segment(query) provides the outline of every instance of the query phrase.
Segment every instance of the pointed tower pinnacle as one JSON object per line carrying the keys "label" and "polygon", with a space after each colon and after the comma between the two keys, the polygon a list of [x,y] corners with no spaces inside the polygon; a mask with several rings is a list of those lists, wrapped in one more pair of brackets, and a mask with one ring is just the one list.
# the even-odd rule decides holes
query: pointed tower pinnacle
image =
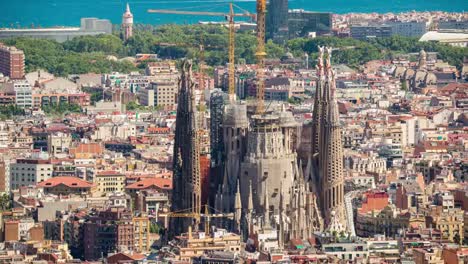
{"label": "pointed tower pinnacle", "polygon": [[221,200],[220,202],[221,196],[221,186],[219,186],[215,196],[215,210],[217,213],[222,211],[221,208]]}
{"label": "pointed tower pinnacle", "polygon": [[126,13],[131,13],[128,1],[126,4]]}
{"label": "pointed tower pinnacle", "polygon": [[334,218],[342,224],[346,226],[344,206],[344,179],[343,150],[341,129],[339,117],[338,104],[336,97],[336,86],[334,73],[331,66],[331,56],[332,48],[327,47],[327,62],[326,66],[327,70],[327,88],[324,96],[327,103],[323,115],[324,126],[323,133],[323,144],[321,144],[321,161],[322,197],[321,201],[322,205],[322,211],[325,221],[325,225],[329,226]]}
{"label": "pointed tower pinnacle", "polygon": [[250,180],[249,185],[249,191],[248,204],[248,208],[247,208],[250,213],[253,209],[253,197],[252,184]]}
{"label": "pointed tower pinnacle", "polygon": [[284,220],[283,216],[285,208],[284,202],[283,187],[282,183],[280,183],[280,194],[279,213],[279,220],[278,239],[278,245],[280,249],[283,249],[284,245]]}
{"label": "pointed tower pinnacle", "polygon": [[238,178],[237,185],[237,189],[235,197],[235,209],[240,209],[242,208],[241,203],[240,187],[240,183]]}
{"label": "pointed tower pinnacle", "polygon": [[121,27],[123,32],[122,32],[124,40],[128,40],[133,34],[133,14],[131,13],[129,3],[126,4],[126,9],[122,17],[122,25]]}
{"label": "pointed tower pinnacle", "polygon": [[227,170],[225,165],[225,170],[222,187],[223,201],[221,201],[223,205],[224,212],[230,212],[231,210],[232,205],[231,202],[231,196],[230,185],[228,179]]}
{"label": "pointed tower pinnacle", "polygon": [[[178,158],[174,160],[173,169],[174,171],[173,182],[172,211],[190,210],[191,213],[200,213],[201,205],[200,160],[199,162],[200,155],[199,138],[197,126],[195,121],[196,109],[194,93],[194,84],[192,78],[192,65],[191,61],[184,61],[182,67],[182,72],[179,84],[178,104],[177,108],[176,125],[174,140],[173,156]],[[172,235],[177,235],[186,231],[188,226],[191,225],[189,219],[173,218],[171,224]]]}
{"label": "pointed tower pinnacle", "polygon": [[265,184],[264,189],[265,187],[264,194],[264,201],[263,205],[264,209],[264,227],[265,229],[269,229],[271,228],[270,221],[270,210],[268,194],[268,188],[267,181],[265,181]]}
{"label": "pointed tower pinnacle", "polygon": [[318,154],[319,150],[319,144],[320,137],[319,139],[320,129],[320,121],[322,109],[322,103],[324,80],[324,64],[323,66],[324,47],[319,47],[319,55],[317,61],[316,71],[318,76],[316,83],[316,90],[314,98],[314,103],[312,125],[312,152],[311,154],[312,158]]}
{"label": "pointed tower pinnacle", "polygon": [[240,231],[241,231],[241,226],[240,228],[242,209],[241,200],[240,187],[240,183],[238,178],[237,185],[237,191],[235,195],[235,203],[234,205],[235,209],[235,213],[236,229]]}
{"label": "pointed tower pinnacle", "polygon": [[419,52],[419,56],[418,69],[421,70],[425,70],[427,65],[427,53],[423,50],[425,49],[421,49],[420,54]]}
{"label": "pointed tower pinnacle", "polygon": [[227,170],[226,165],[224,169],[224,174],[222,186],[222,189],[224,193],[229,193],[229,189],[230,189],[227,172]]}

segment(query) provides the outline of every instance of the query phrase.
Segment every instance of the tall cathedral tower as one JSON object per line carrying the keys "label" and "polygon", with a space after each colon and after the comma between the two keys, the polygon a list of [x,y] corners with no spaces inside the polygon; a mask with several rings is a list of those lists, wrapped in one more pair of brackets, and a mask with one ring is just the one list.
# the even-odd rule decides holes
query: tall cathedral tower
{"label": "tall cathedral tower", "polygon": [[341,130],[339,119],[338,103],[336,97],[336,86],[334,73],[331,67],[331,48],[327,48],[327,54],[326,73],[327,83],[323,95],[327,107],[326,111],[322,111],[322,115],[325,122],[322,124],[324,133],[322,136],[324,140],[321,151],[324,159],[322,165],[322,197],[325,222],[329,225],[333,214],[336,214],[336,218],[344,225],[345,221],[344,198],[344,185],[343,148]]}
{"label": "tall cathedral tower", "polygon": [[[326,48],[320,47],[317,69],[318,75],[317,88],[314,105],[312,129],[312,150],[309,168],[310,178],[313,188],[313,192],[319,194],[317,198],[320,206],[325,225],[330,226],[332,215],[344,225],[346,224],[344,205],[344,183],[343,150],[337,100],[335,95],[336,91],[335,77],[331,65],[331,48]],[[326,53],[326,62],[324,66],[324,53]]]}
{"label": "tall cathedral tower", "polygon": [[128,2],[126,6],[126,10],[124,13],[122,17],[122,31],[124,40],[128,40],[133,34],[133,15],[130,10],[130,8]]}
{"label": "tall cathedral tower", "polygon": [[[192,65],[190,61],[184,61],[182,68],[182,74],[179,83],[179,89],[176,124],[173,160],[173,184],[172,207],[172,212],[200,213],[201,203],[200,160],[199,136],[197,132],[195,93],[195,85],[192,80]],[[173,218],[171,222],[171,234],[176,235],[187,231],[189,225],[193,224],[196,228],[199,223],[191,223],[189,218]]]}

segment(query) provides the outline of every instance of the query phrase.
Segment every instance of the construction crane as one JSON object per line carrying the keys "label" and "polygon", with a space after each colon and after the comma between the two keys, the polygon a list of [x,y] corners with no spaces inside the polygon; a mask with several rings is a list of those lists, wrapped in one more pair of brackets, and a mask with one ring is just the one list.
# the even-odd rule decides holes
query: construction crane
{"label": "construction crane", "polygon": [[204,224],[204,230],[206,235],[209,235],[210,226],[210,222],[212,218],[223,218],[234,219],[234,213],[226,213],[210,214],[209,211],[209,207],[208,205],[204,205],[205,209],[205,213],[187,212],[182,211],[178,212],[171,212],[163,214],[159,214],[160,217],[175,218],[190,218],[194,219],[196,223],[200,223],[200,219],[203,218],[205,219]]}
{"label": "construction crane", "polygon": [[170,14],[190,15],[205,16],[220,16],[224,17],[228,20],[229,28],[229,91],[229,96],[231,100],[235,99],[235,24],[234,17],[248,17],[252,20],[256,20],[256,15],[249,12],[237,6],[235,6],[243,11],[243,13],[234,13],[233,8],[234,4],[230,3],[230,10],[228,14],[220,12],[210,12],[188,11],[175,10],[157,9],[149,9],[148,11],[149,13]]}
{"label": "construction crane", "polygon": [[265,82],[265,64],[264,62],[267,54],[265,50],[265,27],[266,5],[266,0],[257,0],[256,4],[257,14],[257,49],[256,53],[257,63],[257,73],[256,71],[257,79],[257,108],[256,110],[257,114],[263,114],[265,110],[264,104]]}

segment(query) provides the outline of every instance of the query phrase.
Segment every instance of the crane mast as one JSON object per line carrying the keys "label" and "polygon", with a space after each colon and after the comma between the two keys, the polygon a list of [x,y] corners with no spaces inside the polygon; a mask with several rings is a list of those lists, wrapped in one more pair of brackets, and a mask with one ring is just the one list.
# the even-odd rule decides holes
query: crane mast
{"label": "crane mast", "polygon": [[[229,76],[228,83],[228,91],[230,100],[234,101],[236,97],[235,92],[235,24],[234,17],[248,17],[252,20],[256,20],[256,15],[244,10],[243,9],[243,13],[234,13],[234,4],[230,3],[230,10],[228,14],[217,12],[190,11],[175,10],[155,9],[149,9],[148,12],[151,13],[169,14],[192,15],[217,16],[222,16],[226,17],[228,21],[229,31],[229,49],[228,53],[229,63],[228,72]],[[203,71],[200,74],[199,82],[203,82]],[[203,50],[202,46],[200,50],[201,52],[200,57],[203,58]],[[203,87],[204,83],[199,86]],[[237,6],[237,8],[241,9]]]}
{"label": "crane mast", "polygon": [[265,44],[265,27],[266,5],[266,0],[257,0],[257,49],[256,53],[257,63],[257,69],[256,73],[257,77],[257,108],[256,110],[257,114],[263,114],[265,110],[264,106],[265,80],[264,61],[266,57]]}
{"label": "crane mast", "polygon": [[205,87],[204,69],[205,63],[205,54],[203,41],[204,41],[202,37],[201,39],[201,43],[199,46],[200,51],[199,56],[199,90],[204,91]]}
{"label": "crane mast", "polygon": [[230,6],[229,21],[229,83],[228,85],[229,99],[231,102],[235,101],[236,94],[235,93],[235,40],[234,15],[233,6],[231,2]]}

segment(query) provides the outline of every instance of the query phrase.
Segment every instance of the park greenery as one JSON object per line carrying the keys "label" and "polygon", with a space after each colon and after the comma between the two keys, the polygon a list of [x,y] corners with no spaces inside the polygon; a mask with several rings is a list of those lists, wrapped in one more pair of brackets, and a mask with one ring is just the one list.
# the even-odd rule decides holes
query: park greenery
{"label": "park greenery", "polygon": [[133,101],[126,103],[126,110],[131,111],[158,111],[163,109],[163,106],[158,106],[160,105],[154,106],[147,106],[141,105]]}
{"label": "park greenery", "polygon": [[[134,36],[126,41],[121,40],[117,33],[112,35],[86,36],[78,37],[60,44],[52,40],[34,40],[26,38],[17,38],[4,41],[8,45],[14,45],[24,51],[26,56],[25,62],[27,71],[32,71],[43,68],[56,75],[63,76],[91,72],[100,73],[114,71],[127,73],[131,71],[141,70],[145,67],[147,62],[137,65],[125,60],[108,60],[109,55],[121,58],[135,55],[139,53],[156,53],[162,58],[170,58],[175,59],[190,58],[197,62],[200,55],[200,45],[204,45],[204,53],[205,63],[210,66],[224,65],[228,60],[228,31],[225,27],[214,25],[165,25],[161,26],[137,25]],[[325,45],[339,49],[333,52],[332,60],[336,63],[344,63],[352,67],[357,68],[369,61],[379,59],[390,59],[401,54],[418,52],[422,49],[431,52],[438,52],[439,58],[461,68],[464,56],[468,56],[468,48],[454,47],[444,44],[433,42],[419,42],[417,38],[395,36],[388,38],[379,38],[363,41],[350,38],[326,37],[318,37],[313,39],[303,38],[297,38],[289,41],[282,46],[269,41],[265,44],[268,58],[275,59],[280,59],[288,52],[292,53],[296,58],[303,58],[305,53],[310,54],[312,65],[317,55],[318,46]],[[236,63],[255,63],[256,39],[255,33],[251,31],[238,31],[236,35]]]}
{"label": "park greenery", "polygon": [[10,119],[16,116],[24,116],[25,114],[25,110],[13,104],[11,104],[9,105],[0,106],[0,120],[5,120]]}
{"label": "park greenery", "polygon": [[468,48],[456,47],[450,46],[446,44],[434,42],[420,42],[417,38],[413,38],[397,36],[393,36],[388,38],[376,38],[363,41],[350,38],[326,37],[320,37],[313,39],[298,38],[289,41],[287,45],[294,55],[299,56],[304,53],[312,54],[312,59],[315,58],[319,46],[331,46],[338,50],[334,51],[332,59],[336,63],[344,63],[353,67],[358,67],[371,60],[386,59],[391,59],[401,54],[416,53],[423,49],[428,52],[437,52],[439,58],[461,69],[464,57],[468,56]]}
{"label": "park greenery", "polygon": [[91,104],[94,105],[98,102],[104,99],[104,94],[102,88],[88,87],[84,87],[83,86],[82,91],[87,93],[91,95],[90,96]]}
{"label": "park greenery", "polygon": [[[101,73],[113,71],[128,72],[136,69],[133,64],[127,61],[114,61],[107,59],[107,54],[110,49],[106,47],[113,45],[111,44],[89,48],[90,52],[84,51],[89,47],[83,47],[83,51],[75,51],[69,48],[70,42],[60,43],[52,40],[23,38],[16,38],[3,41],[8,45],[13,45],[24,51],[25,57],[26,71],[29,72],[40,69],[44,69],[58,76],[66,76],[70,74],[81,74],[90,72]],[[112,40],[121,41],[116,37],[111,35],[79,38],[73,40],[73,42],[88,43],[93,46],[96,42],[101,43],[113,43]]]}
{"label": "park greenery", "polygon": [[78,113],[82,112],[82,110],[80,106],[76,104],[62,103],[58,103],[60,104],[53,104],[42,106],[41,108],[46,114],[53,115],[62,115],[70,113]]}

